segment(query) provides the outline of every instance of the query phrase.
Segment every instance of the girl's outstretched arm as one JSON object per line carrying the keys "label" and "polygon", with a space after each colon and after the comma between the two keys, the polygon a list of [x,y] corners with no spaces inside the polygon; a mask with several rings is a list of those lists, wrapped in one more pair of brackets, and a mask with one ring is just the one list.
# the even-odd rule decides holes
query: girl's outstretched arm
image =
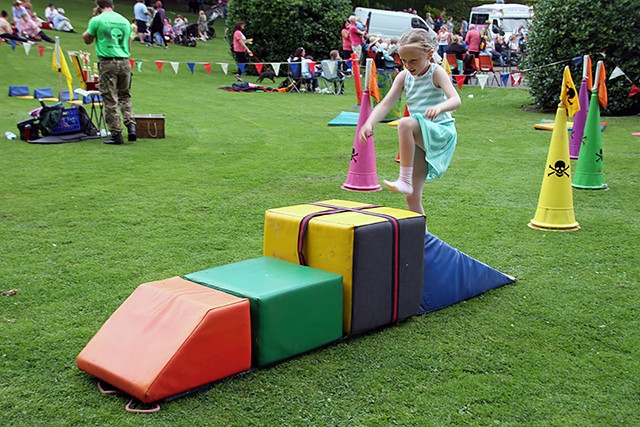
{"label": "girl's outstretched arm", "polygon": [[396,77],[393,82],[392,86],[386,96],[382,100],[374,109],[366,122],[361,128],[358,137],[360,143],[365,143],[368,137],[372,135],[374,125],[386,117],[396,103],[400,99],[404,86],[404,82],[407,71],[403,69]]}

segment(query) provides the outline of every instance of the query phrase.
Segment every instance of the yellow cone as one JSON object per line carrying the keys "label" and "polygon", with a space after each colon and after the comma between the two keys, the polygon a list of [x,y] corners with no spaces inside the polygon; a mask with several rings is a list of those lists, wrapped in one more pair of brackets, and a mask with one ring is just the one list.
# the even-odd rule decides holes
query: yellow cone
{"label": "yellow cone", "polygon": [[537,209],[534,217],[528,225],[533,229],[567,231],[574,231],[580,228],[574,214],[569,151],[568,134],[566,124],[566,109],[564,104],[560,103],[557,110],[550,146]]}

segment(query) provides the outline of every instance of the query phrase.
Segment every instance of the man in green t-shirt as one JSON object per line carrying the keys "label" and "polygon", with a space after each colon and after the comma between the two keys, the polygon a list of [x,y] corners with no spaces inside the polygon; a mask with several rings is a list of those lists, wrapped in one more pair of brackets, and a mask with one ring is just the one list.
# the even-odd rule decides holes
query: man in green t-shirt
{"label": "man in green t-shirt", "polygon": [[89,21],[88,28],[82,35],[83,39],[86,44],[96,43],[96,53],[98,57],[99,85],[104,107],[106,125],[111,135],[109,139],[105,140],[105,144],[123,144],[121,119],[118,109],[119,108],[128,131],[128,141],[136,141],[136,124],[131,105],[130,89],[132,72],[129,60],[131,25],[127,19],[114,11],[113,0],[96,0],[98,14]]}

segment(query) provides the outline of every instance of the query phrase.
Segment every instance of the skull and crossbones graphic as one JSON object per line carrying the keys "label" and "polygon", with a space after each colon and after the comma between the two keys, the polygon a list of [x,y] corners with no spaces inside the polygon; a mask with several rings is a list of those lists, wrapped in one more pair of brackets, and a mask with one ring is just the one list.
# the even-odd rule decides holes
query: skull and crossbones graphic
{"label": "skull and crossbones graphic", "polygon": [[556,161],[554,166],[550,165],[549,164],[549,168],[552,170],[548,174],[549,177],[555,173],[557,177],[563,177],[565,174],[568,178],[569,176],[570,175],[566,172],[570,167],[570,165],[564,164],[566,163],[562,160],[557,160],[559,161]]}

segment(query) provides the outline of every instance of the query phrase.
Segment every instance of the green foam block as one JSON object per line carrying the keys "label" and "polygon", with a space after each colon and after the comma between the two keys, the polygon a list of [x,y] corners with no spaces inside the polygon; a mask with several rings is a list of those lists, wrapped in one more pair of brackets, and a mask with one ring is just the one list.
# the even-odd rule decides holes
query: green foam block
{"label": "green foam block", "polygon": [[319,347],[342,338],[342,311],[343,301],[342,276],[317,269],[295,264],[269,257],[262,257],[187,274],[185,279],[241,297],[248,298],[250,302],[252,332],[253,366],[264,366]]}

